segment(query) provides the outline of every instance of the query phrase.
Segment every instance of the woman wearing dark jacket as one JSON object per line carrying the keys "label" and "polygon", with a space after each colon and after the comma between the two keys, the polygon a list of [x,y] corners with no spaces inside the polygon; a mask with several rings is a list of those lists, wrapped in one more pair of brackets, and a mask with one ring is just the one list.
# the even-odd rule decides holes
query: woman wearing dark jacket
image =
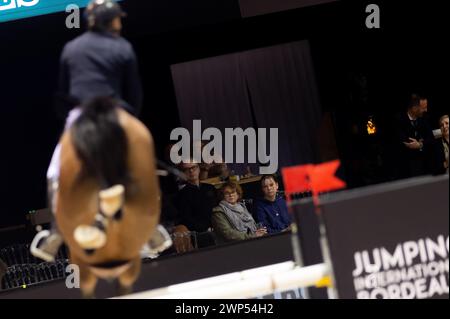
{"label": "woman wearing dark jacket", "polygon": [[255,221],[244,205],[238,201],[242,198],[242,189],[237,183],[229,182],[222,186],[221,191],[220,189],[222,199],[218,206],[213,209],[212,220],[212,225],[217,238],[218,242],[229,242],[242,240],[264,236],[268,231],[264,228],[258,229]]}

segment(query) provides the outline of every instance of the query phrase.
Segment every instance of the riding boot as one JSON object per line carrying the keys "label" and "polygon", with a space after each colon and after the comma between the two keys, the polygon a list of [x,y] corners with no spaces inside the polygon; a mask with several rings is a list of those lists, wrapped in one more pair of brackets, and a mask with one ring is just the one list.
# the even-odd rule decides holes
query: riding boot
{"label": "riding boot", "polygon": [[173,242],[168,232],[162,225],[158,225],[151,239],[142,247],[141,252],[141,258],[154,258],[158,257],[160,253],[172,246]]}
{"label": "riding boot", "polygon": [[31,245],[30,250],[33,256],[44,260],[48,262],[55,262],[55,258],[59,250],[63,243],[63,239],[61,235],[57,229],[53,224],[51,230],[43,230],[38,233],[34,238]]}

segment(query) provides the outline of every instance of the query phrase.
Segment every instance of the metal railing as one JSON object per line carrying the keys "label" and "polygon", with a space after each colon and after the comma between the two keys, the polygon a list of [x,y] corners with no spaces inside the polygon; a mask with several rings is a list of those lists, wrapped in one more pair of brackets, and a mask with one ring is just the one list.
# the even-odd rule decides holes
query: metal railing
{"label": "metal railing", "polygon": [[64,247],[59,250],[54,263],[43,262],[39,259],[33,256],[30,252],[30,244],[17,244],[0,249],[0,259],[6,264],[7,268],[5,273],[0,283],[0,290],[7,290],[19,288],[26,286],[35,285],[44,283],[65,278],[67,277],[66,268],[69,264],[67,251]]}

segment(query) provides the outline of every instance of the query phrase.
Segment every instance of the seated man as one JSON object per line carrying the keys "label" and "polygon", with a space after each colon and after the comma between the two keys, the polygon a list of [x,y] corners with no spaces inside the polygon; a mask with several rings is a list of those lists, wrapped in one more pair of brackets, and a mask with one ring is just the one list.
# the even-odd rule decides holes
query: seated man
{"label": "seated man", "polygon": [[178,212],[178,221],[180,225],[184,225],[189,231],[193,231],[200,233],[198,239],[197,237],[199,247],[204,247],[214,245],[215,243],[213,236],[207,232],[211,229],[211,214],[216,202],[216,191],[214,186],[200,182],[200,167],[198,163],[192,160],[188,163],[181,163],[180,168],[185,174],[187,178],[187,183],[178,193],[176,197],[175,202]]}
{"label": "seated man", "polygon": [[262,191],[265,198],[255,201],[255,215],[256,221],[262,224],[266,227],[269,234],[272,234],[290,230],[290,225],[292,220],[287,208],[286,201],[281,197],[277,195],[279,187],[276,177],[272,175],[264,175],[261,180]]}

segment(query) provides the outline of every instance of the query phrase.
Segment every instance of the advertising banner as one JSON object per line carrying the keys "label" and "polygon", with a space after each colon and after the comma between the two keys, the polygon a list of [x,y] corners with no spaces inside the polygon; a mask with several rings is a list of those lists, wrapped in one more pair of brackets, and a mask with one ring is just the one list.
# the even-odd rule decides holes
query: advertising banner
{"label": "advertising banner", "polygon": [[322,217],[326,229],[328,246],[332,263],[338,298],[379,299],[416,299],[449,298],[449,185],[448,176],[441,177],[428,177],[375,186],[342,193],[322,202]]}

